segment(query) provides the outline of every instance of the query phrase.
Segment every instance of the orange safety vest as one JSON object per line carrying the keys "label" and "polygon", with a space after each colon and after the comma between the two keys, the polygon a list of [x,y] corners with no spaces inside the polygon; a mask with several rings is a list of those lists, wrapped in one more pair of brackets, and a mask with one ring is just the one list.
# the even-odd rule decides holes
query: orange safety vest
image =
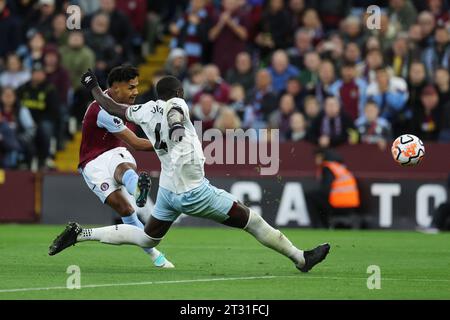
{"label": "orange safety vest", "polygon": [[342,164],[338,162],[324,161],[322,166],[330,169],[333,174],[335,178],[332,183],[330,192],[329,197],[329,202],[332,207],[337,208],[355,208],[360,206],[360,198],[356,180],[352,173]]}

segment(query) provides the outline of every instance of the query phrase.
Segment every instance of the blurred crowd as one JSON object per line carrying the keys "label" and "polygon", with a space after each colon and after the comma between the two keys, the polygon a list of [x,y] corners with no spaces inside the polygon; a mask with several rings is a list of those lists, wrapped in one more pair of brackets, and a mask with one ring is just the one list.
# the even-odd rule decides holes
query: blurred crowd
{"label": "blurred crowd", "polygon": [[[152,87],[138,98],[140,103],[157,98],[154,89],[155,83],[166,74],[175,75],[183,81],[193,120],[203,120],[203,130],[214,127],[219,129],[254,128],[280,129],[280,141],[308,141],[325,148],[350,143],[376,144],[384,150],[393,137],[407,132],[415,134],[425,141],[450,142],[450,8],[447,0],[194,0],[187,1],[164,0],[0,0],[0,160],[3,167],[29,167],[34,165],[40,168],[51,166],[52,154],[63,147],[65,142],[79,125],[91,97],[79,84],[79,77],[88,68],[93,68],[102,86],[106,88],[106,77],[111,67],[123,63],[140,64],[167,35],[171,35],[170,53],[163,68],[155,73]],[[67,30],[65,9],[71,4],[79,5],[82,11],[81,30]],[[375,19],[366,10],[369,5],[378,5],[381,9],[378,29],[366,26]]]}

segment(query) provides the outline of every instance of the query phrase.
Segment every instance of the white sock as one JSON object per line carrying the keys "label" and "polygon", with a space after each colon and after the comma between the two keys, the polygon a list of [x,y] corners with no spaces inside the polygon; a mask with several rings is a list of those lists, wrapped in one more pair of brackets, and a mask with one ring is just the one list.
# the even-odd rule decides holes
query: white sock
{"label": "white sock", "polygon": [[[121,218],[123,223],[130,225],[136,226],[140,229],[144,229],[144,225],[142,223],[138,218],[136,212],[133,212],[131,215],[127,216]],[[144,251],[149,254],[153,261],[160,255],[160,252],[155,248],[143,248]]]}
{"label": "white sock", "polygon": [[125,244],[137,245],[143,248],[153,248],[159,243],[161,239],[154,239],[148,236],[143,230],[131,225],[123,224],[119,224],[121,225],[116,225],[98,228],[87,229],[83,229],[82,233],[77,237],[77,241],[99,241],[103,243],[118,245]]}
{"label": "white sock", "polygon": [[249,221],[244,229],[251,234],[261,243],[265,246],[270,248],[276,251],[292,260],[296,265],[300,267],[304,266],[305,262],[304,258],[303,251],[298,249],[291,243],[287,237],[283,235],[280,231],[275,229],[268,224],[263,218],[256,213],[250,209]]}

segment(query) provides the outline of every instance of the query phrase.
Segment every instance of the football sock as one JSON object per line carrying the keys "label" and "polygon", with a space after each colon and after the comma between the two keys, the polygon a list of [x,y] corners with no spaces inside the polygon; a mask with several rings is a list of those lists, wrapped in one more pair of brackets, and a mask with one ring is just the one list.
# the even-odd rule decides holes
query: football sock
{"label": "football sock", "polygon": [[116,225],[98,228],[87,229],[83,229],[81,233],[77,237],[77,241],[99,241],[103,243],[111,244],[115,245],[128,244],[135,245],[139,246],[143,248],[152,248],[156,246],[162,239],[155,239],[148,236],[143,230],[131,225],[123,224],[119,224],[121,225]]}
{"label": "football sock", "polygon": [[300,267],[302,267],[305,263],[303,252],[294,246],[287,237],[283,235],[280,231],[275,229],[268,224],[261,216],[254,212],[255,211],[250,210],[249,221],[244,229],[255,237],[261,244],[274,250],[291,259],[294,263]]}
{"label": "football sock", "polygon": [[136,172],[132,169],[128,169],[123,175],[122,180],[123,185],[127,188],[126,189],[130,195],[134,195],[136,190],[139,177],[138,176]]}
{"label": "football sock", "polygon": [[[122,217],[122,222],[125,224],[132,225],[137,227],[140,229],[144,229],[144,225],[142,223],[138,218],[136,212],[133,212],[131,215]],[[143,248],[143,250],[151,256],[153,260],[155,259],[159,256],[160,252],[155,248]]]}

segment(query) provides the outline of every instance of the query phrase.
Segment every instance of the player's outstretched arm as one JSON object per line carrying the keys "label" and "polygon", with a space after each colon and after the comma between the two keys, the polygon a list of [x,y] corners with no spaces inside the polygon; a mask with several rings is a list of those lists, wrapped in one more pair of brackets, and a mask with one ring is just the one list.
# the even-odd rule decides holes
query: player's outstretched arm
{"label": "player's outstretched arm", "polygon": [[89,69],[87,72],[82,75],[81,79],[81,83],[85,88],[91,92],[94,98],[101,106],[103,108],[109,113],[113,115],[117,116],[123,119],[126,119],[126,110],[130,107],[125,104],[120,104],[116,102],[111,98],[103,92],[99,85],[96,77],[94,73]]}
{"label": "player's outstretched arm", "polygon": [[117,133],[113,134],[120,139],[125,142],[136,151],[154,151],[154,150],[153,146],[149,140],[137,137],[135,133],[128,129],[126,129],[122,131]]}

